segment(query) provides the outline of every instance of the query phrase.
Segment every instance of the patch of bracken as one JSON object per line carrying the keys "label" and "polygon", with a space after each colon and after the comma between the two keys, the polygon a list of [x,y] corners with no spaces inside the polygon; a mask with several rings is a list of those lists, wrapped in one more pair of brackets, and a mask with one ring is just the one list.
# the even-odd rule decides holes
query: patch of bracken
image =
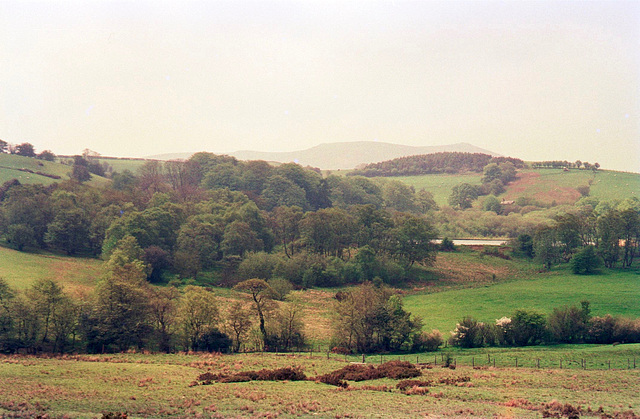
{"label": "patch of bracken", "polygon": [[384,378],[401,379],[417,377],[421,375],[420,370],[414,365],[405,361],[391,361],[376,367],[372,365],[358,364],[351,364],[332,372],[315,378],[316,381],[342,387],[346,386],[345,380],[358,382],[359,381],[372,380]]}
{"label": "patch of bracken", "polygon": [[428,387],[432,385],[433,385],[433,381],[429,380],[425,381],[417,380],[404,380],[399,382],[396,386],[396,388],[402,391],[406,390],[413,387]]}
{"label": "patch of bracken", "polygon": [[200,385],[209,385],[215,382],[220,383],[246,382],[249,381],[299,381],[306,380],[306,376],[300,367],[296,366],[270,370],[264,369],[257,371],[244,371],[233,374],[226,375],[224,374],[215,374],[208,372],[199,375],[197,379]]}
{"label": "patch of bracken", "polygon": [[470,377],[466,376],[462,376],[458,377],[449,377],[439,378],[438,383],[442,384],[451,385],[455,385],[459,383],[463,383],[471,381]]}
{"label": "patch of bracken", "polygon": [[551,402],[544,404],[543,408],[541,413],[543,418],[560,418],[575,419],[579,419],[582,412],[582,408],[574,406],[568,403],[564,404],[555,400],[551,401]]}

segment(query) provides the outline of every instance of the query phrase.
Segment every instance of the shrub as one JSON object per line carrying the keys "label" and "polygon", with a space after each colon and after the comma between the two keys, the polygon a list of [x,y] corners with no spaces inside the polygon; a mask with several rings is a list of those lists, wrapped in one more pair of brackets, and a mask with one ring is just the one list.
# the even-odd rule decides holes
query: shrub
{"label": "shrub", "polygon": [[470,348],[479,347],[484,344],[484,335],[483,331],[484,327],[484,323],[479,322],[471,317],[468,316],[463,318],[461,322],[457,324],[456,329],[452,333],[450,340],[450,345],[457,346],[464,348]]}
{"label": "shrub", "polygon": [[610,344],[615,342],[614,336],[617,319],[609,314],[603,317],[594,317],[590,320],[585,338],[587,342],[601,344]]}
{"label": "shrub", "polygon": [[273,292],[273,298],[281,301],[285,299],[286,295],[293,290],[293,284],[289,281],[285,279],[281,278],[272,278],[267,281]]}
{"label": "shrub", "polygon": [[271,278],[278,260],[277,256],[262,252],[258,252],[254,253],[251,253],[244,258],[238,267],[237,273],[238,279],[243,280],[253,278],[257,278],[266,280]]}
{"label": "shrub", "polygon": [[571,267],[574,274],[581,274],[579,275],[590,274],[596,272],[599,267],[602,266],[602,259],[597,255],[593,246],[586,246],[579,251],[579,252],[575,254],[571,260]]}
{"label": "shrub", "polygon": [[442,334],[439,330],[435,329],[430,332],[422,332],[421,334],[417,334],[414,338],[413,345],[413,351],[425,351],[429,352],[433,351],[437,351],[440,345],[444,342],[443,339]]}
{"label": "shrub", "polygon": [[447,237],[444,237],[441,242],[439,247],[440,251],[455,251],[456,249],[454,244],[452,240]]}
{"label": "shrub", "polygon": [[544,342],[546,338],[546,321],[543,315],[533,311],[521,310],[517,310],[511,318],[510,326],[505,330],[505,341],[510,344],[518,346],[538,345]]}
{"label": "shrub", "polygon": [[617,318],[614,329],[614,338],[615,342],[630,343],[636,343],[640,342],[640,319],[621,318]]}
{"label": "shrub", "polygon": [[574,306],[569,307],[555,308],[549,316],[548,323],[549,330],[553,337],[558,342],[569,343],[573,343],[582,341],[586,333],[589,319],[589,303],[585,301],[581,308]]}

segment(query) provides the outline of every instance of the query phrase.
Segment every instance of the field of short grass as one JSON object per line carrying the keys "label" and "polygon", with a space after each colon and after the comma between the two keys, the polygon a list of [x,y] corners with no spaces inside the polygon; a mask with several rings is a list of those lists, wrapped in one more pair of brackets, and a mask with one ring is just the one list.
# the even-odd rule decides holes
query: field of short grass
{"label": "field of short grass", "polygon": [[17,179],[22,183],[34,183],[49,184],[60,181],[55,179],[36,174],[18,170],[19,169],[28,169],[36,172],[40,172],[54,175],[61,176],[61,180],[68,179],[68,174],[70,167],[62,165],[58,163],[39,160],[22,156],[0,153],[0,184],[12,179]]}
{"label": "field of short grass", "polygon": [[0,247],[0,277],[6,280],[11,287],[20,290],[26,289],[38,279],[54,279],[67,291],[76,296],[82,296],[88,294],[98,280],[103,274],[102,261],[98,259],[71,257],[47,253],[34,253],[20,252],[4,247]]}
{"label": "field of short grass", "polygon": [[[0,356],[0,395],[0,415],[23,418],[46,414],[50,417],[97,418],[107,412],[127,412],[129,418],[184,417],[220,418],[225,417],[285,418],[298,417],[379,417],[384,418],[443,417],[497,417],[538,418],[570,411],[579,412],[580,417],[614,417],[637,418],[640,413],[640,369],[627,369],[627,364],[612,369],[524,367],[481,365],[487,354],[473,350],[456,352],[457,369],[422,364],[419,379],[424,386],[406,393],[395,387],[401,381],[387,378],[355,382],[350,380],[346,389],[314,381],[258,381],[197,385],[197,377],[204,372],[220,374],[299,366],[307,377],[315,377],[339,369],[360,358],[318,354],[277,355],[273,354],[241,354],[235,355],[193,354],[155,355],[129,354],[43,358],[28,356]],[[509,356],[518,356],[523,361],[537,357],[590,358],[594,365],[612,359],[640,358],[640,344],[592,347],[526,348],[515,353],[494,351],[488,355],[502,360]],[[423,363],[441,355],[431,353],[414,355]],[[467,358],[477,358],[476,369],[466,365]],[[367,363],[379,365],[379,357],[368,357]]]}
{"label": "field of short grass", "polygon": [[[42,184],[47,185],[58,182],[69,180],[69,174],[72,167],[59,163],[40,160],[22,156],[0,153],[0,184],[13,179],[17,179],[24,184]],[[92,175],[92,179],[86,184],[96,187],[103,186],[110,181],[108,179]],[[60,179],[55,179],[34,173],[29,173],[17,169],[27,169],[36,172],[60,176]]]}
{"label": "field of short grass", "polygon": [[121,159],[117,158],[111,159],[99,158],[98,160],[102,163],[106,162],[108,164],[113,167],[113,171],[120,172],[120,173],[125,170],[129,170],[133,173],[136,173],[139,168],[147,162],[147,160],[139,159]]}
{"label": "field of short grass", "polygon": [[482,174],[451,175],[439,174],[432,174],[434,175],[412,176],[393,177],[387,179],[397,180],[414,187],[416,191],[424,189],[432,193],[437,204],[440,206],[448,205],[448,199],[451,194],[452,187],[462,183],[468,183],[474,185],[481,185]]}
{"label": "field of short grass", "polygon": [[[507,186],[507,190],[501,197],[511,201],[520,197],[531,198],[543,204],[574,204],[581,196],[576,188],[582,186],[590,186],[590,196],[600,199],[610,200],[621,199],[628,197],[640,197],[640,174],[627,172],[599,171],[594,175],[592,171],[582,170],[572,170],[565,172],[560,169],[541,169],[533,170],[527,169],[519,172],[519,179]],[[397,177],[389,178],[401,181],[412,186],[417,190],[423,188],[432,193],[439,206],[447,205],[452,188],[460,183],[481,184],[482,174],[451,175],[435,174],[430,175]]]}
{"label": "field of short grass", "polygon": [[414,314],[423,317],[426,330],[435,328],[446,334],[455,328],[456,323],[465,316],[471,316],[481,321],[492,322],[504,316],[509,316],[517,309],[535,310],[545,314],[550,313],[553,308],[568,305],[578,305],[583,299],[590,301],[593,315],[607,314],[640,317],[640,270],[605,270],[599,275],[572,275],[565,266],[549,274],[545,273],[534,275],[526,279],[520,279],[478,287],[431,293],[418,293],[404,297],[405,308]]}

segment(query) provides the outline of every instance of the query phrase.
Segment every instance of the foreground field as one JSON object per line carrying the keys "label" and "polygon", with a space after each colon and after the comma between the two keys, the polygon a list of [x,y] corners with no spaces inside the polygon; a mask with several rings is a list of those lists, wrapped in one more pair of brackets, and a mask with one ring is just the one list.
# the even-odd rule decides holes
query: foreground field
{"label": "foreground field", "polygon": [[[455,353],[460,360],[456,369],[422,365],[422,375],[414,379],[431,382],[425,389],[409,391],[410,396],[395,388],[399,380],[383,379],[356,382],[350,381],[347,389],[312,381],[254,381],[239,383],[215,383],[211,385],[194,385],[199,375],[205,372],[229,374],[236,372],[299,366],[308,377],[329,373],[361,358],[332,355],[331,360],[324,354],[304,354],[280,356],[274,354],[202,355],[154,355],[130,354],[44,358],[25,356],[0,356],[0,395],[0,413],[10,417],[32,417],[46,414],[50,417],[83,418],[98,418],[106,412],[128,412],[130,418],[145,417],[360,417],[466,417],[537,418],[564,412],[579,412],[581,417],[615,417],[636,418],[640,411],[640,369],[626,369],[625,359],[635,356],[640,362],[640,344],[588,348],[566,347],[546,350],[549,358],[569,354],[570,358],[589,357],[593,360],[619,359],[623,369],[603,369],[504,367],[462,365],[472,356],[480,356],[479,352]],[[540,349],[529,348],[518,351],[521,361],[539,356]],[[422,360],[433,359],[434,354],[421,354]],[[380,357],[371,357],[366,360],[377,365]],[[493,356],[507,356],[493,352]]]}

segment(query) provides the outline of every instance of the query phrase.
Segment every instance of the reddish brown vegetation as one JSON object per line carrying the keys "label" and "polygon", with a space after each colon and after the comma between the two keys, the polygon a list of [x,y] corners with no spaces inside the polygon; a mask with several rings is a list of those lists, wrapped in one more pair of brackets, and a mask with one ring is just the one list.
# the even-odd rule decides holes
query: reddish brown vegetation
{"label": "reddish brown vegetation", "polygon": [[201,374],[198,378],[199,384],[204,385],[209,385],[214,382],[225,383],[255,381],[297,381],[306,380],[306,376],[300,367],[287,367],[271,370],[263,369],[259,371],[244,371],[229,375],[225,374],[215,374],[208,372]]}
{"label": "reddish brown vegetation", "polygon": [[347,383],[343,380],[358,381],[373,380],[383,378],[400,379],[416,377],[421,375],[421,372],[411,363],[404,361],[389,361],[377,367],[372,365],[356,364],[347,365],[343,368],[321,376],[316,377],[315,380],[324,383],[341,387],[346,387]]}
{"label": "reddish brown vegetation", "polygon": [[445,377],[438,380],[438,383],[449,385],[455,385],[459,383],[465,383],[470,381],[470,377],[466,376],[461,376],[459,377]]}
{"label": "reddish brown vegetation", "polygon": [[428,387],[432,385],[433,385],[433,381],[429,380],[425,381],[415,380],[404,380],[399,382],[396,386],[396,388],[402,391],[415,387]]}

